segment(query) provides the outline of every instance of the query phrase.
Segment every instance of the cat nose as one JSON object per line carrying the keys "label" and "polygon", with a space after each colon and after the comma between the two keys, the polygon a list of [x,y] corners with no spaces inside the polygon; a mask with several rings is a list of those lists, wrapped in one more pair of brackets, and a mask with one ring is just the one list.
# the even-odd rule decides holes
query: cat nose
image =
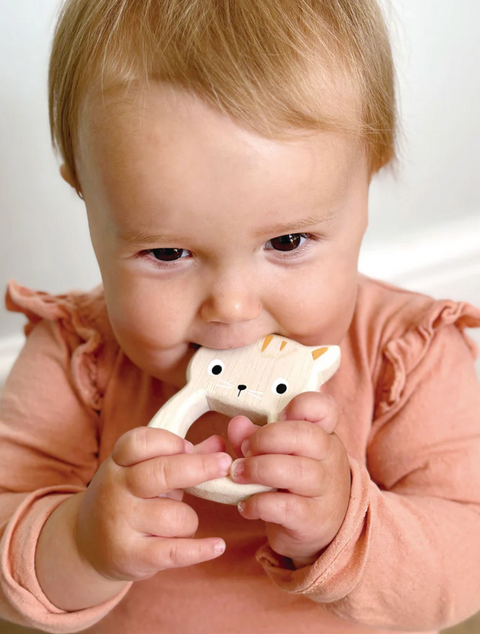
{"label": "cat nose", "polygon": [[237,388],[239,391],[238,395],[239,397],[242,391],[247,389],[247,386],[242,384],[241,384],[237,386]]}

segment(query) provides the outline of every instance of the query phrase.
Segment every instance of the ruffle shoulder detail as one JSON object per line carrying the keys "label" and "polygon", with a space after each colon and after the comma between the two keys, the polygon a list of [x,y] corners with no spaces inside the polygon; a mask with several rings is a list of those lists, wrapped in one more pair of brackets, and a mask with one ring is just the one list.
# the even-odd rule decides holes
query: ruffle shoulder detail
{"label": "ruffle shoulder detail", "polygon": [[29,321],[23,329],[27,338],[37,323],[43,320],[58,323],[61,335],[70,352],[70,371],[73,382],[81,398],[86,405],[97,411],[101,410],[106,384],[118,346],[111,329],[105,305],[103,288],[100,286],[89,292],[72,292],[67,294],[55,295],[40,291],[35,291],[11,281],[7,286],[5,302],[8,311],[23,313]]}
{"label": "ruffle shoulder detail", "polygon": [[478,357],[478,348],[475,342],[464,332],[466,328],[475,328],[480,327],[480,309],[466,302],[456,302],[449,300],[432,300],[430,306],[421,311],[417,318],[402,335],[392,339],[382,346],[383,360],[381,373],[377,386],[376,404],[377,403],[375,418],[382,416],[394,408],[402,398],[406,389],[408,379],[425,358],[436,334],[443,328],[454,325],[462,336],[474,359]]}

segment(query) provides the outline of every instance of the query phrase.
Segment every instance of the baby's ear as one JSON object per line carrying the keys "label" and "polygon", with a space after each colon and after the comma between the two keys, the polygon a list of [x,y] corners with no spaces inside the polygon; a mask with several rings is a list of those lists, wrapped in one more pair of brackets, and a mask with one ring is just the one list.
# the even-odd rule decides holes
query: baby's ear
{"label": "baby's ear", "polygon": [[77,185],[69,167],[65,164],[62,164],[60,168],[60,173],[63,179],[73,188],[77,191],[78,195],[82,198],[81,192],[77,187]]}
{"label": "baby's ear", "polygon": [[66,164],[62,164],[60,168],[60,173],[62,177],[67,183],[73,187],[74,187],[74,183],[72,175],[70,170],[67,166]]}

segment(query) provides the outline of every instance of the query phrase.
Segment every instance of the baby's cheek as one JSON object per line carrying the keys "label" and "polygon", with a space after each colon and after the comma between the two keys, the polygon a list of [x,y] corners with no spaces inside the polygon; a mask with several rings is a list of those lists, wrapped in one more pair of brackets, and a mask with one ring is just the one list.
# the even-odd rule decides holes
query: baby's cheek
{"label": "baby's cheek", "polygon": [[116,332],[121,333],[124,338],[134,339],[139,346],[155,348],[167,348],[184,341],[187,327],[186,319],[188,312],[181,299],[184,294],[181,290],[175,291],[155,277],[142,276],[128,271],[119,271],[110,285],[105,284],[105,293],[109,316]]}
{"label": "baby's cheek", "polygon": [[343,340],[350,326],[356,302],[358,274],[356,270],[349,273],[342,271],[335,273],[329,270],[326,275],[322,273],[315,275],[308,293],[303,296],[300,304],[302,308],[298,313],[298,333],[305,337],[299,341],[305,345],[315,345],[322,343],[330,345],[338,344]]}

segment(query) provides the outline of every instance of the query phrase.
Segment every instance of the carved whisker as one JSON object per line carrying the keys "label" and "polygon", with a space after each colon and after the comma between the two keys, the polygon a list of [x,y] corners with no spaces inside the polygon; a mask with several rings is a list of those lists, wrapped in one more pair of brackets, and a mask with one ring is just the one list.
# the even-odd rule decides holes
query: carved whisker
{"label": "carved whisker", "polygon": [[258,396],[250,391],[248,391],[248,394],[255,398],[259,399],[257,400],[262,400],[262,397],[260,396]]}
{"label": "carved whisker", "polygon": [[233,387],[233,384],[232,384],[228,382],[223,379],[219,379],[219,381],[229,386],[229,387]]}
{"label": "carved whisker", "polygon": [[254,393],[263,395],[264,393],[264,392],[252,390],[249,390],[249,393]]}

